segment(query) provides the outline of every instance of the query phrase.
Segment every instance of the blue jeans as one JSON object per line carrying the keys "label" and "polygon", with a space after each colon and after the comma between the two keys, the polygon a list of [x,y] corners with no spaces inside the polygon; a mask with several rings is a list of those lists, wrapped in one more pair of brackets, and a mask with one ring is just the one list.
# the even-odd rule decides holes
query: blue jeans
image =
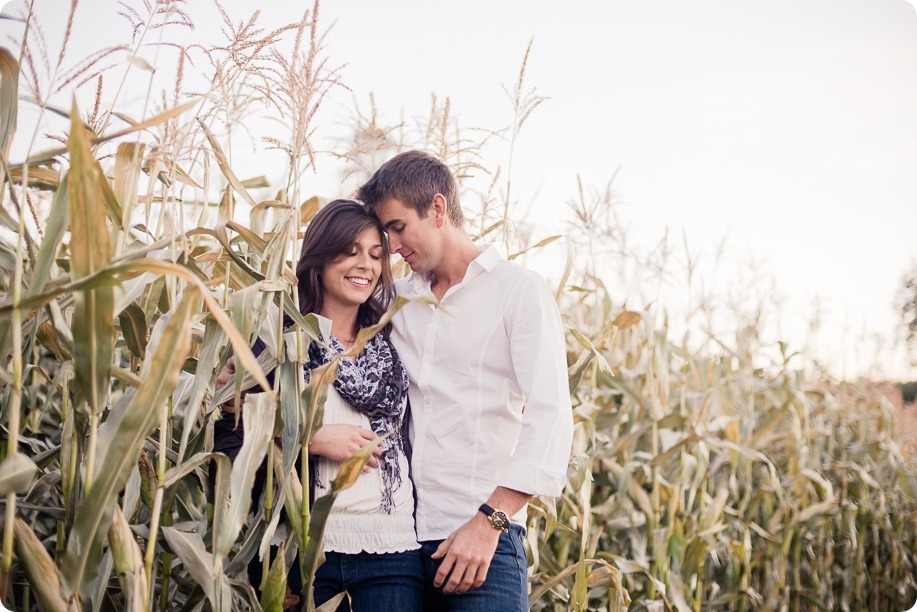
{"label": "blue jeans", "polygon": [[396,612],[418,612],[422,609],[423,585],[419,549],[405,552],[376,554],[363,552],[355,554],[325,552],[325,562],[317,569],[314,580],[314,601],[316,608],[344,590],[349,594],[350,602],[346,597],[338,608],[339,612],[389,611]]}
{"label": "blue jeans", "polygon": [[461,595],[444,593],[442,588],[433,587],[433,581],[442,561],[430,559],[432,555],[443,540],[426,541],[421,542],[421,557],[423,566],[424,588],[424,611],[443,610],[467,612],[525,612],[528,608],[526,567],[527,563],[523,543],[525,528],[519,525],[511,523],[508,532],[501,533],[496,551],[489,567],[486,580],[480,587],[471,589]]}

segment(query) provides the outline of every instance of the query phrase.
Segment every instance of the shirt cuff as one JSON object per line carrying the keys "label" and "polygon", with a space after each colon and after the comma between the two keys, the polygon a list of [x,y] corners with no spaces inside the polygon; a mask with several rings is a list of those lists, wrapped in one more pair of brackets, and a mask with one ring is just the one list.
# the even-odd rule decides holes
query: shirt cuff
{"label": "shirt cuff", "polygon": [[552,497],[558,497],[562,494],[566,481],[566,470],[551,469],[541,465],[520,461],[511,461],[506,467],[503,474],[498,483],[500,486],[535,496]]}

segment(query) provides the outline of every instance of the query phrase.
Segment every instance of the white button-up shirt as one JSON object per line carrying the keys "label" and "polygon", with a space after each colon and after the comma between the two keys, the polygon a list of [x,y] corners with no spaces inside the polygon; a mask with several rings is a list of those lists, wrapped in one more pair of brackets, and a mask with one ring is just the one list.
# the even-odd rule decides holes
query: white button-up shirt
{"label": "white button-up shirt", "polygon": [[[498,485],[533,495],[558,496],[563,490],[571,445],[573,424],[562,323],[555,301],[541,276],[504,259],[491,245],[470,264],[462,281],[448,289],[438,306],[411,301],[394,316],[392,340],[410,376],[412,472],[417,497],[416,524],[419,541],[443,539],[468,520]],[[416,273],[395,283],[400,295],[430,295],[429,277]],[[511,520],[525,525],[525,506]]]}

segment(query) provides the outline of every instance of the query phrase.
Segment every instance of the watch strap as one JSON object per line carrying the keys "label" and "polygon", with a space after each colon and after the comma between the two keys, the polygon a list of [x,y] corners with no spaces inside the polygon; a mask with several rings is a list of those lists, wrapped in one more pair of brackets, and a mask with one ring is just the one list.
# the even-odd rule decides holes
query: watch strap
{"label": "watch strap", "polygon": [[501,531],[508,532],[509,520],[508,516],[503,512],[495,509],[485,503],[482,503],[478,510],[487,517],[493,528]]}

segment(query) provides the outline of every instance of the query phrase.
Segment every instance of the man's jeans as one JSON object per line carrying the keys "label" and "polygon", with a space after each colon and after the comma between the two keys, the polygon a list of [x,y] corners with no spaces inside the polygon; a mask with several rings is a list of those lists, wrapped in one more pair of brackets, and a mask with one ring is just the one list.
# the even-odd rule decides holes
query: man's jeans
{"label": "man's jeans", "polygon": [[352,609],[356,612],[372,611],[417,612],[421,611],[423,586],[419,550],[413,550],[408,552],[376,554],[367,553],[349,554],[326,552],[326,561],[316,571],[314,583],[314,601],[316,607],[343,591],[347,591],[350,597],[350,604],[346,597],[337,610],[348,611]]}
{"label": "man's jeans", "polygon": [[434,588],[433,582],[442,560],[433,560],[431,557],[443,540],[426,541],[421,542],[421,559],[423,567],[424,587],[424,611],[444,610],[470,612],[474,611],[491,612],[522,612],[528,610],[526,569],[527,563],[523,543],[525,529],[517,524],[510,524],[508,532],[501,533],[496,551],[490,565],[485,582],[478,588],[473,588],[461,595],[443,593],[442,588]]}

